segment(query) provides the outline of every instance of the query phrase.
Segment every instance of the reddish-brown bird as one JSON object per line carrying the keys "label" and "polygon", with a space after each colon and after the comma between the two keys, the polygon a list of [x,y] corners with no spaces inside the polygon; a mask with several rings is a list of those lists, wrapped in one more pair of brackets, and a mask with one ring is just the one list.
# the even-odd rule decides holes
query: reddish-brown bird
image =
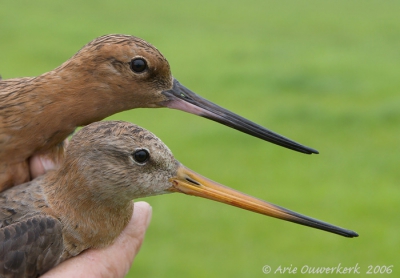
{"label": "reddish-brown bird", "polygon": [[13,277],[36,277],[63,261],[89,248],[98,248],[111,244],[129,222],[132,214],[132,199],[174,192],[178,192],[210,199],[266,215],[334,233],[347,237],[354,237],[358,236],[355,232],[337,227],[299,214],[244,194],[214,182],[186,168],[175,159],[169,149],[154,135],[148,131],[130,123],[108,121],[93,123],[83,128],[72,139],[60,168],[30,182],[11,188],[0,194],[0,276]]}
{"label": "reddish-brown bird", "polygon": [[62,158],[64,149],[62,142],[76,128],[104,118],[118,112],[134,108],[150,108],[167,107],[181,110],[210,119],[270,142],[307,154],[318,153],[316,150],[303,146],[249,121],[202,98],[180,84],[171,74],[169,63],[157,49],[142,39],[126,35],[107,35],[98,38],[89,43],[71,58],[59,67],[39,76],[4,80],[0,80],[0,191],[13,185],[30,180],[29,159],[35,156],[57,161]]}

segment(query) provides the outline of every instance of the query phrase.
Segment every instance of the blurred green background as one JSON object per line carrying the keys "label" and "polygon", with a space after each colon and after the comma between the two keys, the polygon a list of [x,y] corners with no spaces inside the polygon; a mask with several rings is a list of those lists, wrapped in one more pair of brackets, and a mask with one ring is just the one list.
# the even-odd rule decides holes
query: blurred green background
{"label": "blurred green background", "polygon": [[[400,172],[399,168],[400,118],[400,22],[398,1],[283,1],[251,0],[247,1],[205,0],[196,2],[179,0],[165,1],[0,1],[0,74],[5,78],[39,75],[58,66],[96,36],[111,33],[123,33],[138,36],[155,45],[169,60],[174,76],[182,83],[204,97],[281,134],[320,151],[319,155],[307,156],[270,144],[207,120],[178,111],[165,109],[128,111],[111,117],[136,123],[152,131],[166,143],[182,163],[205,176],[239,190],[299,212],[359,232],[360,238],[350,239],[259,215],[202,199],[176,194],[147,198],[153,209],[153,219],[141,250],[128,277],[263,277],[262,267],[269,264],[274,272],[279,267],[315,267],[357,266],[364,275],[370,266],[394,266],[392,276],[399,272],[400,220],[398,213]],[[297,275],[279,274],[280,277],[292,277]]]}

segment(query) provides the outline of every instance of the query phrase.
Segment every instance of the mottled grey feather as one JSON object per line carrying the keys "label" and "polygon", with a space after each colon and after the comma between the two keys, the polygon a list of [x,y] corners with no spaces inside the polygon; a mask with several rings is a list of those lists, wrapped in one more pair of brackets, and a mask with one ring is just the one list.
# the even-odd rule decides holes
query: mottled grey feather
{"label": "mottled grey feather", "polygon": [[21,185],[5,192],[0,195],[0,277],[37,277],[38,274],[42,274],[56,265],[57,265],[63,250],[62,233],[62,226],[59,220],[51,216],[45,215],[37,210],[47,206],[43,198],[37,198],[43,196],[39,178],[33,182]]}
{"label": "mottled grey feather", "polygon": [[58,264],[63,249],[62,238],[62,226],[60,222],[53,217],[39,214],[25,219],[7,226],[0,229],[0,277],[35,277],[46,272],[53,267]]}

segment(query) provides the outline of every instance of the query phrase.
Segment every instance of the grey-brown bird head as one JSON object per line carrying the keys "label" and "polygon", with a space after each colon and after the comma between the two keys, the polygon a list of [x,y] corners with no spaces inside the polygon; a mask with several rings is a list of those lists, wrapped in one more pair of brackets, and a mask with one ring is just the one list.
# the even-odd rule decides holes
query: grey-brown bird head
{"label": "grey-brown bird head", "polygon": [[[117,203],[123,203],[139,197],[143,197],[168,193],[171,186],[169,179],[177,173],[178,164],[172,153],[164,143],[150,132],[138,126],[126,122],[110,121],[92,123],[74,135],[67,150],[63,166],[59,170],[59,176],[64,176],[68,179],[78,179],[84,186],[83,190],[91,191],[91,196],[102,199],[118,200]],[[72,190],[67,183],[63,190],[67,191]]]}
{"label": "grey-brown bird head", "polygon": [[[136,198],[176,192],[202,197],[242,208],[266,215],[350,237],[358,236],[354,232],[336,227],[307,217],[244,194],[210,180],[190,170],[177,161],[169,149],[162,141],[149,131],[130,123],[118,121],[92,123],[81,130],[74,136],[68,149],[64,164],[53,176],[66,177],[69,181],[77,177],[83,189],[77,189],[76,184],[69,182],[59,190],[74,192],[78,190],[91,190],[90,196],[104,200],[108,198],[115,199],[123,198],[118,203],[122,204]],[[67,188],[72,184],[74,188]]]}
{"label": "grey-brown bird head", "polygon": [[0,194],[0,269],[3,275],[35,277],[68,258],[77,255],[85,249],[102,247],[111,244],[127,224],[132,214],[132,199],[175,192],[206,198],[262,214],[338,234],[347,237],[354,237],[358,236],[355,232],[313,219],[242,193],[212,181],[188,169],[175,159],[168,147],[152,133],[133,124],[117,121],[92,123],[80,130],[72,139],[60,168],[30,182],[11,188]]}

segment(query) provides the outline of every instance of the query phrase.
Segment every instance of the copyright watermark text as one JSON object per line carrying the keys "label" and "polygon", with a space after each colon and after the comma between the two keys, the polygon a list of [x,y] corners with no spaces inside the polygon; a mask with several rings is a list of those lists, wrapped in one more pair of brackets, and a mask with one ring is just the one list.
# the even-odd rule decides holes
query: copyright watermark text
{"label": "copyright watermark text", "polygon": [[342,263],[332,266],[317,266],[307,265],[295,266],[291,264],[289,265],[281,265],[274,267],[269,266],[271,265],[264,265],[262,268],[262,272],[265,274],[392,274],[394,266],[392,265],[369,265],[366,267],[362,267],[357,263],[351,266],[342,265]]}

